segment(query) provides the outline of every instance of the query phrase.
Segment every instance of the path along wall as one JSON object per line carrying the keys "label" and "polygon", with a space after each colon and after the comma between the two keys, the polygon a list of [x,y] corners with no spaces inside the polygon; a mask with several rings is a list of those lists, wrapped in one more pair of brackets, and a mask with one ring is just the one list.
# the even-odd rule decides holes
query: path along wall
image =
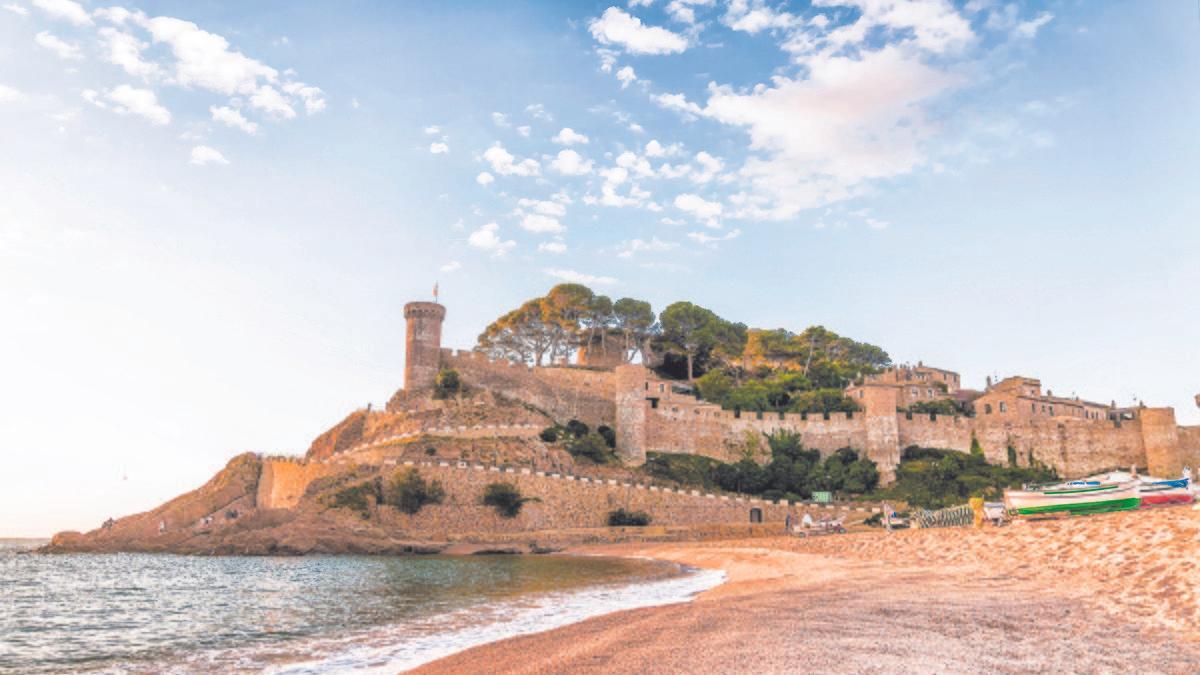
{"label": "path along wall", "polygon": [[[876,507],[866,503],[810,504],[790,504],[747,497],[707,494],[696,491],[511,468],[444,462],[388,462],[383,467],[398,469],[415,468],[425,479],[440,481],[447,494],[441,504],[425,506],[417,515],[407,515],[388,508],[377,511],[383,523],[415,536],[448,541],[463,533],[508,533],[607,526],[608,512],[620,508],[649,513],[655,525],[750,524],[752,508],[760,510],[763,522],[782,522],[789,515],[798,520],[805,512],[818,516],[846,515],[851,519],[867,517]],[[347,462],[330,461],[303,463],[286,459],[266,459],[259,485],[259,508],[291,508],[297,504],[309,480],[349,471],[353,466]],[[517,518],[501,518],[492,507],[482,506],[481,499],[486,486],[495,482],[514,483],[524,496],[537,498],[525,505]]]}
{"label": "path along wall", "polygon": [[613,372],[609,370],[567,366],[533,368],[508,361],[489,360],[484,354],[475,351],[442,349],[441,367],[455,369],[466,384],[488,389],[494,393],[525,403],[550,415],[556,422],[564,424],[571,419],[577,419],[594,427],[615,424],[615,389]]}

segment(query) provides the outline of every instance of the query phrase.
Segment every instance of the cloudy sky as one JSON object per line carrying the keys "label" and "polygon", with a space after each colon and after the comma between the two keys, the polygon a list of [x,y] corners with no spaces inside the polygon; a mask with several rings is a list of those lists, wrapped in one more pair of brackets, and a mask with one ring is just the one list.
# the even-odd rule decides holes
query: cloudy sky
{"label": "cloudy sky", "polygon": [[1033,374],[1058,394],[1176,406],[1181,421],[1200,422],[1191,398],[1200,388],[1200,220],[1196,120],[1200,118],[1200,20],[1188,3],[968,0],[823,0],[795,3],[742,0],[631,0],[627,2],[387,3],[148,2],[123,6],[67,0],[0,0],[0,454],[0,535],[43,535],[148,508],[205,480],[236,451],[295,452],[354,407],[385,401],[402,380],[403,302],[427,297],[437,281],[448,309],[446,342],[468,348],[488,320],[559,281],[581,281],[604,293],[646,298],[657,307],[686,298],[753,326],[801,328],[815,323],[884,346],[898,362],[921,360],[962,372],[968,387],[990,375]]}

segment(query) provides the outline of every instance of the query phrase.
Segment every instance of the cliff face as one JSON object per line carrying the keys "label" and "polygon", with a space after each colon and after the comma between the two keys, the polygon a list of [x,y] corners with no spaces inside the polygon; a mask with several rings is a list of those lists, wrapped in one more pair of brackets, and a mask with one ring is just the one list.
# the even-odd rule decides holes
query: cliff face
{"label": "cliff face", "polygon": [[47,553],[88,552],[154,552],[158,553],[276,555],[315,553],[423,553],[439,551],[443,547],[405,539],[344,509],[329,509],[321,505],[319,492],[308,496],[293,508],[260,508],[256,499],[264,461],[253,453],[236,456],[202,487],[177,497],[153,510],[119,519],[87,533],[61,532],[41,551]]}
{"label": "cliff face", "polygon": [[306,455],[310,459],[325,459],[354,446],[362,441],[367,414],[365,410],[359,410],[352,413],[340,422],[313,441]]}

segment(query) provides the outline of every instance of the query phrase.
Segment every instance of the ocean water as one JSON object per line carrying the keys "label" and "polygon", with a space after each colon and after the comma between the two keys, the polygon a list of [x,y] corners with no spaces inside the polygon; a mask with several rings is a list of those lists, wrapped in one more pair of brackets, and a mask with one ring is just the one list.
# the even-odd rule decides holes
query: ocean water
{"label": "ocean water", "polygon": [[69,672],[255,672],[284,673],[396,672],[479,644],[555,627],[614,610],[679,602],[721,582],[721,573],[686,569],[659,561],[563,556],[372,557],[364,556],[273,557],[197,557],[137,554],[30,555],[17,553],[31,543],[0,540],[0,673]]}

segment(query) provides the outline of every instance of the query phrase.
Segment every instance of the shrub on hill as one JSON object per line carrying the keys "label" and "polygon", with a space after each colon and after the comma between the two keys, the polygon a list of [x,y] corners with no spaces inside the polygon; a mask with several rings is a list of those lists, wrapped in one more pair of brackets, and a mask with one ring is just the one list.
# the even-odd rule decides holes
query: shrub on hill
{"label": "shrub on hill", "polygon": [[903,451],[896,482],[881,492],[880,496],[907,501],[911,505],[933,509],[964,503],[968,498],[976,496],[991,500],[1001,499],[1003,488],[1016,487],[1026,483],[1052,482],[1059,479],[1053,468],[1038,465],[1024,468],[988,464],[981,454],[967,454],[958,451],[912,446]]}
{"label": "shrub on hill", "polygon": [[603,438],[597,434],[589,434],[571,441],[567,446],[567,450],[573,457],[586,459],[598,464],[608,463],[616,459],[611,449]]}
{"label": "shrub on hill", "polygon": [[335,491],[322,495],[319,500],[321,504],[329,508],[346,508],[359,514],[362,519],[369,519],[371,514],[371,507],[373,502],[377,502],[379,498],[379,487],[377,481],[373,480],[363,482],[341,487]]}
{"label": "shrub on hill", "polygon": [[455,397],[464,391],[464,387],[457,371],[453,369],[441,369],[435,380],[433,394],[433,399],[447,399]]}
{"label": "shrub on hill", "polygon": [[605,425],[597,426],[597,432],[605,441],[609,448],[615,448],[616,444],[616,436],[615,432],[612,428]]}
{"label": "shrub on hill", "polygon": [[418,513],[425,504],[441,503],[444,498],[444,490],[439,481],[427,481],[423,479],[418,471],[412,468],[394,472],[384,484],[382,490],[383,502],[395,507],[401,511],[410,515]]}
{"label": "shrub on hill", "polygon": [[589,433],[589,429],[588,425],[578,420],[572,419],[567,423],[566,428],[567,433],[568,433],[576,438],[581,438],[585,436]]}
{"label": "shrub on hill", "polygon": [[539,434],[540,439],[544,442],[549,443],[557,442],[559,435],[559,429],[554,426],[550,426],[543,429]]}
{"label": "shrub on hill", "polygon": [[536,498],[523,497],[518,488],[513,483],[497,482],[486,486],[481,502],[485,505],[494,507],[499,515],[505,518],[512,518],[518,515],[525,503],[531,501],[536,501]]}
{"label": "shrub on hill", "polygon": [[647,526],[651,521],[651,517],[646,513],[642,511],[626,511],[623,507],[608,513],[608,526]]}
{"label": "shrub on hill", "polygon": [[713,471],[715,466],[723,464],[717,460],[708,457],[697,455],[670,453],[648,452],[646,461],[641,470],[651,477],[684,485],[700,487],[710,490],[714,488]]}
{"label": "shrub on hill", "polygon": [[[933,414],[951,416],[964,414],[958,403],[949,399],[940,399],[931,401],[920,401],[909,406],[908,412],[915,414]],[[937,384],[943,384],[939,382]]]}

